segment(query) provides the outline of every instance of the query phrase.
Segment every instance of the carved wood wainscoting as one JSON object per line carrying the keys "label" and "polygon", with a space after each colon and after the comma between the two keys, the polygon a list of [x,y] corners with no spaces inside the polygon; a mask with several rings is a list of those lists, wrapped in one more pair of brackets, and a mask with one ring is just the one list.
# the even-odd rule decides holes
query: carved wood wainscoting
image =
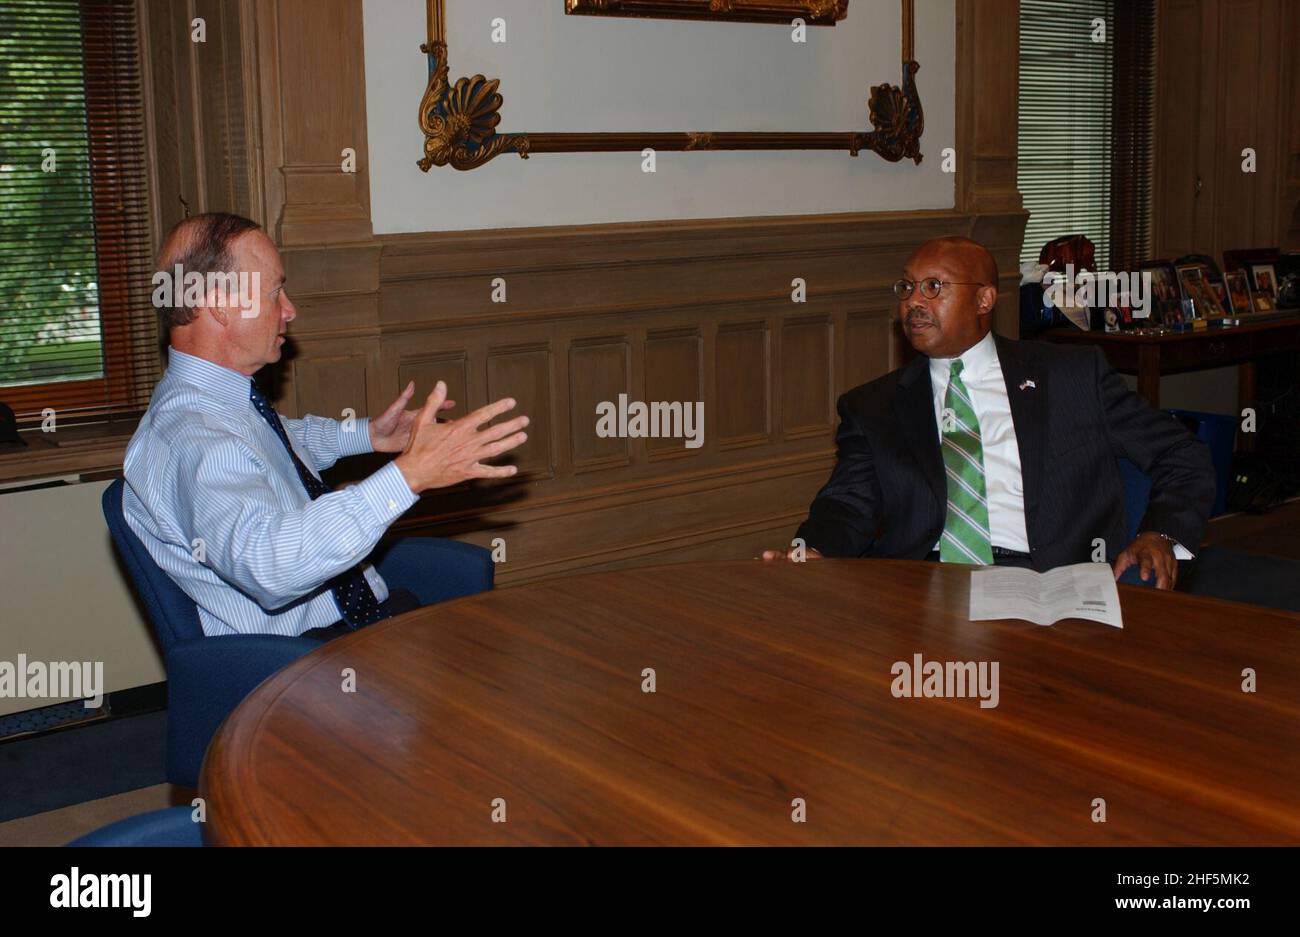
{"label": "carved wood wainscoting", "polygon": [[[299,282],[296,358],[285,372],[284,398],[297,413],[376,413],[412,378],[421,399],[438,379],[446,380],[458,414],[509,395],[532,420],[529,441],[514,455],[522,473],[512,482],[427,493],[390,534],[448,536],[487,546],[497,537],[505,539],[507,562],[497,568],[502,585],[578,570],[690,559],[752,558],[761,547],[788,542],[832,464],[837,395],[898,365],[902,340],[893,323],[892,284],[912,248],[929,237],[976,231],[994,248],[1004,274],[998,320],[1014,323],[1015,257],[1023,228],[1023,213],[979,217],[948,211],[650,223],[381,236],[367,246],[287,249],[290,282]],[[617,402],[621,393],[633,401],[703,401],[704,444],[689,450],[681,439],[601,438],[596,432],[598,402]],[[330,476],[336,482],[363,477],[388,457],[367,457],[343,463]],[[806,282],[806,302],[791,301],[795,277]],[[506,302],[492,302],[496,279],[504,281]],[[377,292],[367,289],[377,252]]]}

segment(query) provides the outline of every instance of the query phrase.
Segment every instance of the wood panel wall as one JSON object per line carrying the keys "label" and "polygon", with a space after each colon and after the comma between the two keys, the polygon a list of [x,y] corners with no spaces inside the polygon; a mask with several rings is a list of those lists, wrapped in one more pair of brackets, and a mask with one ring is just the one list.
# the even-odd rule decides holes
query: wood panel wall
{"label": "wood panel wall", "polygon": [[[1016,3],[1012,0],[957,0],[957,205],[951,210],[474,231],[374,237],[370,224],[360,0],[225,0],[225,27],[252,43],[241,73],[252,155],[250,208],[280,244],[298,317],[278,380],[277,406],[287,415],[377,413],[413,378],[421,395],[443,378],[462,412],[510,395],[532,419],[529,442],[514,455],[522,474],[509,482],[427,494],[390,533],[453,536],[485,545],[504,538],[507,560],[497,571],[502,585],[572,571],[638,563],[746,556],[789,540],[831,467],[837,395],[898,365],[901,351],[889,289],[910,250],[929,237],[955,233],[975,236],[993,250],[1002,270],[998,330],[1015,335],[1017,259],[1026,218],[1015,185]],[[633,400],[703,401],[705,445],[688,450],[680,440],[599,438],[595,405],[624,393]],[[363,476],[385,460],[373,455],[348,461],[331,474],[336,483]],[[338,172],[343,147],[357,150],[357,173]],[[793,279],[806,282],[806,302],[792,302]],[[505,281],[506,303],[492,302],[495,279]],[[940,141],[930,141],[927,156],[937,160]]]}
{"label": "wood panel wall", "polygon": [[[889,287],[917,242],[968,227],[968,221],[951,212],[717,221],[380,237],[380,369],[392,394],[411,377],[422,390],[443,378],[463,411],[511,395],[532,420],[529,441],[518,454],[520,480],[491,490],[428,495],[396,528],[460,534],[485,545],[498,535],[507,541],[506,579],[534,577],[581,567],[705,556],[752,556],[761,546],[787,543],[829,468],[837,395],[898,365],[900,348]],[[597,436],[597,403],[629,400],[703,402],[704,444],[690,449],[679,439],[605,439]],[[505,285],[507,302],[492,302],[493,283]],[[796,278],[806,285],[805,301],[793,301]]]}
{"label": "wood panel wall", "polygon": [[[1290,0],[1161,0],[1157,10],[1157,70],[1156,167],[1153,209],[1153,247],[1155,256],[1172,258],[1188,253],[1207,253],[1220,259],[1224,250],[1272,246],[1295,247],[1300,240],[1300,222],[1295,215],[1300,194],[1300,134],[1293,116],[1300,97],[1297,65],[1289,51],[1300,41],[1300,10]],[[1256,171],[1242,172],[1242,150],[1248,146],[1256,151]]]}
{"label": "wood panel wall", "polygon": [[[263,220],[261,173],[263,167],[254,148],[258,145],[257,110],[252,83],[257,61],[257,44],[246,0],[138,0],[138,15],[147,105],[146,122],[150,160],[152,222],[155,250],[167,230],[184,217],[186,204],[192,213],[223,210]],[[194,42],[194,21],[202,19],[204,42]]]}

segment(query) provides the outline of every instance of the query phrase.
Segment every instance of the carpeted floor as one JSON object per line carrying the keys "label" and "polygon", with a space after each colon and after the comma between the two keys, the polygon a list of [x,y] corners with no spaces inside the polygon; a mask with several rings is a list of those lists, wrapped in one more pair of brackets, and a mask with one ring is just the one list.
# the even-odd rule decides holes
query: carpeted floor
{"label": "carpeted floor", "polygon": [[193,792],[162,783],[37,814],[0,823],[0,846],[38,846],[61,845],[123,818],[171,806],[188,803]]}
{"label": "carpeted floor", "polygon": [[164,783],[164,764],[166,712],[152,713],[103,721],[29,737],[22,737],[0,744],[0,822],[16,819]]}

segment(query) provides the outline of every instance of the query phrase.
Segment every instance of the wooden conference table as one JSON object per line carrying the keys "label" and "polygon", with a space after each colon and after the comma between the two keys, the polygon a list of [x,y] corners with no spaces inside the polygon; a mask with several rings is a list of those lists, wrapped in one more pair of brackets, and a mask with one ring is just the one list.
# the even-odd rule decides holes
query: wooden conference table
{"label": "wooden conference table", "polygon": [[[208,841],[219,844],[1165,844],[1300,843],[1300,615],[1121,585],[1124,630],[1076,619],[1044,628],[1024,621],[968,622],[969,569],[926,562],[817,560],[802,564],[737,562],[648,567],[543,581],[407,613],[327,644],[264,682],[227,720],[209,751],[201,780]],[[894,698],[891,666],[922,661],[999,661],[999,704],[986,709],[974,698]],[[1242,669],[1257,673],[1258,693],[1242,692]],[[345,668],[355,672],[355,692],[343,692]],[[1094,822],[1095,798],[1105,800],[1105,822]],[[654,670],[655,693],[642,692],[647,668]]]}

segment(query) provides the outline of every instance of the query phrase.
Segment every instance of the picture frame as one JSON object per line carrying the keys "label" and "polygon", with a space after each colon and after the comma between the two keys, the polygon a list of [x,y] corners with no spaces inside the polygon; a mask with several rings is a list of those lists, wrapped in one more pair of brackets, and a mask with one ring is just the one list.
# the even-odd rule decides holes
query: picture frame
{"label": "picture frame", "polygon": [[1289,272],[1281,264],[1276,268],[1277,276],[1277,294],[1275,300],[1276,308],[1280,310],[1300,308],[1300,271],[1293,267]]}
{"label": "picture frame", "polygon": [[1275,303],[1277,292],[1277,278],[1275,266],[1271,263],[1256,263],[1250,265],[1251,280],[1253,289],[1256,294],[1266,296]]}
{"label": "picture frame", "polygon": [[1153,326],[1172,326],[1184,323],[1184,314],[1181,302],[1182,296],[1174,266],[1170,262],[1163,260],[1152,260],[1139,265],[1138,272],[1151,275],[1151,285],[1148,301],[1148,310],[1147,323]]}
{"label": "picture frame", "polygon": [[1239,315],[1254,311],[1249,285],[1249,278],[1245,270],[1235,270],[1225,274],[1225,285],[1228,297],[1228,306],[1232,314]]}
{"label": "picture frame", "polygon": [[1223,273],[1218,264],[1212,256],[1204,254],[1187,254],[1173,260],[1175,267],[1194,264],[1201,266],[1204,278],[1213,285],[1223,286]]}
{"label": "picture frame", "polygon": [[564,0],[565,15],[586,15],[615,17],[658,18],[734,22],[791,24],[794,19],[803,20],[807,25],[832,27],[847,16],[849,0],[730,0],[721,3],[716,0]]}
{"label": "picture frame", "polygon": [[[524,160],[537,153],[676,151],[767,150],[839,150],[855,157],[866,149],[893,163],[908,159],[919,165],[922,159],[920,140],[924,130],[924,115],[914,76],[921,66],[914,59],[915,22],[914,0],[901,0],[901,84],[884,83],[868,87],[867,115],[871,128],[824,132],[740,131],[624,132],[498,132],[504,98],[498,89],[501,80],[480,75],[450,80],[446,0],[426,0],[427,40],[419,48],[427,56],[428,79],[416,119],[424,138],[424,156],[416,162],[422,171],[447,166],[463,171],[480,167],[501,154],[514,153]],[[813,8],[839,8],[838,0],[807,0]],[[735,0],[708,0],[720,12],[735,5]],[[609,9],[626,6],[622,0],[601,0],[595,5]],[[695,9],[694,0],[684,0],[671,6]],[[668,7],[670,0],[656,0],[643,6]],[[786,10],[791,4],[774,0],[767,5]]]}
{"label": "picture frame", "polygon": [[1227,314],[1213,289],[1211,276],[1201,263],[1189,263],[1176,266],[1178,277],[1183,299],[1191,302],[1191,319],[1221,318]]}
{"label": "picture frame", "polygon": [[[1217,311],[1208,312],[1206,317],[1229,314],[1229,307],[1227,289],[1223,273],[1215,259],[1211,255],[1194,253],[1182,256],[1172,261],[1177,269],[1192,265],[1200,267],[1202,280],[1212,292],[1217,303]],[[1205,306],[1205,302],[1198,302],[1198,306]]]}
{"label": "picture frame", "polygon": [[1227,271],[1241,270],[1247,274],[1249,283],[1252,309],[1255,312],[1272,312],[1278,308],[1275,295],[1258,290],[1254,272],[1255,266],[1273,270],[1273,282],[1275,286],[1280,285],[1276,276],[1276,264],[1283,258],[1277,246],[1263,248],[1239,248],[1227,249],[1223,251],[1224,266]]}

